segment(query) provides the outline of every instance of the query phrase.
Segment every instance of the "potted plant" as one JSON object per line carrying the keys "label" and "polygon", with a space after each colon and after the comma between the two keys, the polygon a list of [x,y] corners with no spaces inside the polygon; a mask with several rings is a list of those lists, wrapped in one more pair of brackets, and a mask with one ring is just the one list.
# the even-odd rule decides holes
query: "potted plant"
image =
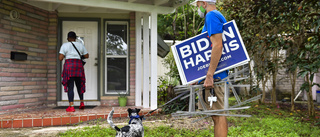
{"label": "potted plant", "polygon": [[118,92],[119,95],[118,100],[119,106],[122,107],[126,106],[127,102],[127,97],[125,92],[120,93],[122,92]]}

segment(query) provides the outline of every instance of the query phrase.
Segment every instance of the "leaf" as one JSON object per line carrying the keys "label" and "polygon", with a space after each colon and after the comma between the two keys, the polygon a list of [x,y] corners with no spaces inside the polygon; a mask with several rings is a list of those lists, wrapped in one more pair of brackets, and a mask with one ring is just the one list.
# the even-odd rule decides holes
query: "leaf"
{"label": "leaf", "polygon": [[320,89],[320,84],[319,83],[315,83],[312,85],[315,85],[319,87]]}
{"label": "leaf", "polygon": [[310,75],[310,81],[312,82],[314,79],[314,73]]}
{"label": "leaf", "polygon": [[301,77],[305,77],[308,72],[309,71],[302,71],[300,72],[299,72],[298,76]]}
{"label": "leaf", "polygon": [[308,82],[304,82],[300,88],[300,90],[309,92],[309,83]]}

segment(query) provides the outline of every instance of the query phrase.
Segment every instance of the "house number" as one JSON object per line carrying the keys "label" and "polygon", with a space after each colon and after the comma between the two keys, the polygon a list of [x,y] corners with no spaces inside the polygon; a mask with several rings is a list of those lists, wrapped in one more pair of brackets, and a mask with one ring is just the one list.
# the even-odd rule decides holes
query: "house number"
{"label": "house number", "polygon": [[14,10],[13,9],[10,13],[10,18],[13,19],[19,19],[20,17],[20,13],[18,11]]}

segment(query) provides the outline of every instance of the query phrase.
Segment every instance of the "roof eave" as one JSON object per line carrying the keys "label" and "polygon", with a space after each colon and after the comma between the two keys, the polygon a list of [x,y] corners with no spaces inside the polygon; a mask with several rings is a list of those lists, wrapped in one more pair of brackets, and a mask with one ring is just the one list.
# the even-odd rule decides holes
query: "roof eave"
{"label": "roof eave", "polygon": [[[77,5],[78,6],[96,7],[103,8],[114,9],[130,11],[143,12],[154,12],[160,14],[166,14],[174,12],[176,8],[189,2],[189,0],[179,0],[175,1],[172,7],[161,6],[157,5],[149,5],[136,3],[117,1],[109,1],[93,0],[87,1],[89,0],[22,0],[20,1],[29,2],[45,2],[57,4]],[[46,10],[51,10],[54,8],[49,8]]]}

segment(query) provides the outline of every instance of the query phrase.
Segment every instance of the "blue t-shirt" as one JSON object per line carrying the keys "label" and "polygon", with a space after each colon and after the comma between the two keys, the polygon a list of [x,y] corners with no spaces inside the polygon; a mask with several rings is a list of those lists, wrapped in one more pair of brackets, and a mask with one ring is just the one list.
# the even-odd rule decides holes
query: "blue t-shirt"
{"label": "blue t-shirt", "polygon": [[227,22],[225,18],[221,13],[222,12],[216,11],[218,10],[214,10],[212,11],[211,11],[207,13],[205,18],[205,22],[202,32],[208,31],[208,36],[210,36],[214,34],[222,33],[223,31],[223,24]]}
{"label": "blue t-shirt", "polygon": [[[216,11],[218,10],[214,10],[207,13],[205,19],[205,25],[203,26],[202,33],[206,31],[208,31],[208,36],[210,36],[214,34],[223,33],[223,24],[227,22],[225,18],[221,13],[222,12]],[[228,76],[228,70],[227,70],[214,75],[213,78],[216,79],[222,79]]]}

